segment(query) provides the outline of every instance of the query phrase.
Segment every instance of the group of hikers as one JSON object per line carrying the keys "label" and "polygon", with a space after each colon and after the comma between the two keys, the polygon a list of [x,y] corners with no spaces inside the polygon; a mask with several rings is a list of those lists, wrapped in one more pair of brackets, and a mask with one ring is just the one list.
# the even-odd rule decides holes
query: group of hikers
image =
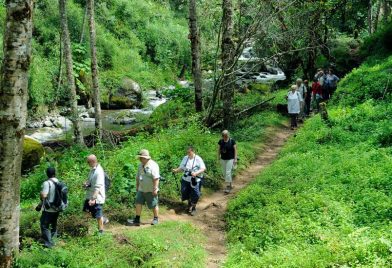
{"label": "group of hikers", "polygon": [[[160,177],[160,172],[159,165],[152,159],[148,150],[142,148],[137,156],[140,162],[137,172],[136,177],[135,218],[127,220],[127,226],[140,226],[141,223],[140,218],[143,205],[147,205],[148,209],[152,209],[154,215],[151,225],[158,224],[159,211],[158,204],[158,198]],[[44,246],[50,248],[54,246],[53,238],[57,236],[57,222],[59,214],[65,208],[67,202],[61,192],[67,193],[67,189],[64,183],[60,181],[56,178],[56,169],[50,166],[46,171],[47,179],[43,182],[40,194],[41,203],[36,207],[37,212],[42,210],[40,221],[40,225],[42,236]],[[86,192],[86,194],[83,206],[83,211],[90,214],[98,222],[98,234],[104,233],[104,225],[109,222],[108,218],[103,215],[103,207],[105,203],[108,184],[107,182],[108,178],[103,168],[99,163],[96,155],[89,155],[86,160],[91,169],[83,186]],[[189,146],[183,159],[178,167],[171,170],[174,173],[182,172],[181,185],[181,200],[188,202],[187,212],[193,216],[196,214],[196,206],[201,195],[201,187],[203,183],[203,173],[207,170],[202,158],[197,155],[193,146]],[[237,146],[235,140],[230,137],[229,131],[224,130],[217,146],[217,156],[221,164],[226,186],[223,193],[228,194],[232,189],[232,173],[237,163]]]}
{"label": "group of hikers", "polygon": [[297,79],[295,84],[291,86],[291,90],[287,94],[286,98],[288,102],[288,112],[291,118],[291,129],[294,129],[298,127],[297,122],[298,120],[303,121],[305,117],[309,116],[312,111],[318,112],[320,108],[320,102],[329,100],[336,90],[339,79],[333,72],[332,69],[324,70],[319,68],[317,72],[314,76],[312,85],[309,86],[309,80],[303,80],[300,78]]}

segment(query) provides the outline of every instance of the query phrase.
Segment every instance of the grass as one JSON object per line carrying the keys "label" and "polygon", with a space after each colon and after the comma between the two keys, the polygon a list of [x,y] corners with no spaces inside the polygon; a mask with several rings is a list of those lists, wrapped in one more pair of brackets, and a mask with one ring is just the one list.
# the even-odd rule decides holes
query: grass
{"label": "grass", "polygon": [[39,245],[33,244],[28,248],[23,250],[22,255],[18,257],[17,262],[14,267],[18,267],[22,268],[29,267],[67,267],[71,268],[98,267],[194,267],[200,267],[201,262],[205,259],[206,253],[202,245],[204,241],[200,231],[191,225],[186,223],[176,222],[165,222],[152,228],[130,229],[119,234],[112,235],[108,233],[101,236],[95,235],[82,237],[77,239],[70,237],[63,238],[56,247],[50,250],[44,249]]}
{"label": "grass", "polygon": [[[299,131],[295,137],[291,138],[275,162],[257,177],[256,181],[244,190],[233,200],[229,203],[226,217],[228,224],[229,255],[225,267],[392,267],[392,258],[390,252],[392,244],[391,224],[392,210],[392,176],[392,144],[391,140],[392,108],[387,93],[384,100],[378,99],[376,88],[369,85],[369,94],[364,100],[364,95],[356,92],[357,83],[350,81],[360,76],[364,77],[362,81],[369,81],[367,75],[378,75],[368,71],[381,66],[389,67],[391,57],[383,62],[363,65],[345,78],[338,92],[353,92],[346,103],[340,94],[335,100],[335,105],[329,108],[329,112],[332,128],[328,127],[318,116],[309,119]],[[379,74],[386,72],[381,68]],[[350,84],[355,88],[349,89]]]}

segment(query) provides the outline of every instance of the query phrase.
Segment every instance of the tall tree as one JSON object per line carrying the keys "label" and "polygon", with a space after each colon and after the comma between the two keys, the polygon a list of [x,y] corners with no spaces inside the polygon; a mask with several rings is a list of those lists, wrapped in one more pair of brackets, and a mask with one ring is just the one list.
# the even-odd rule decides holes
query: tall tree
{"label": "tall tree", "polygon": [[67,80],[67,84],[69,89],[70,94],[71,110],[72,115],[71,116],[71,120],[73,124],[74,128],[75,141],[79,144],[84,144],[83,136],[79,117],[78,113],[77,102],[77,96],[76,92],[75,79],[73,75],[73,63],[70,38],[68,26],[67,13],[66,8],[67,0],[59,0],[59,7],[61,26],[63,49],[63,55],[65,60]]}
{"label": "tall tree", "polygon": [[200,36],[198,26],[196,0],[189,0],[189,18],[190,38],[191,42],[192,60],[192,74],[194,82],[195,90],[195,108],[197,112],[203,111],[202,100],[202,78],[200,58]]}
{"label": "tall tree", "polygon": [[234,87],[235,86],[234,79],[235,79],[233,70],[235,66],[235,45],[233,39],[233,5],[232,0],[223,0],[222,3],[223,16],[222,17],[222,31],[221,56],[222,64],[223,80],[222,84],[223,112],[223,124],[224,128],[230,128],[232,122],[233,116],[233,109]]}
{"label": "tall tree", "polygon": [[102,121],[101,117],[100,94],[99,86],[98,67],[97,61],[96,38],[96,34],[94,14],[94,0],[87,0],[88,10],[89,23],[90,39],[91,63],[92,80],[93,88],[93,98],[95,113],[95,125],[97,134],[101,139],[102,135]]}
{"label": "tall tree", "polygon": [[28,70],[30,65],[31,57],[32,21],[33,9],[33,0],[9,0],[5,2],[6,4],[6,19],[3,46],[4,55],[1,70],[0,95],[0,268],[6,268],[11,267],[13,260],[13,255],[17,252],[19,243],[20,190],[20,183],[22,152],[24,132],[26,123],[27,109]]}

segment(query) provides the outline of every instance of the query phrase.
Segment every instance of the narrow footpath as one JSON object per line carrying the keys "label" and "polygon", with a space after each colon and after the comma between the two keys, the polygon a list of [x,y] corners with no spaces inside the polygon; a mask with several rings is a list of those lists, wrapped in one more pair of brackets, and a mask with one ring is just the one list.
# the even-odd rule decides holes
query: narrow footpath
{"label": "narrow footpath", "polygon": [[[257,145],[255,149],[257,155],[255,160],[244,170],[236,175],[233,181],[234,187],[230,194],[224,194],[223,190],[215,192],[210,195],[202,197],[197,206],[198,211],[196,216],[190,216],[184,211],[180,209],[170,209],[160,214],[160,221],[182,221],[191,223],[198,227],[203,233],[207,239],[205,244],[205,248],[208,254],[206,267],[210,268],[217,267],[221,267],[227,255],[225,232],[225,224],[224,217],[229,200],[235,197],[237,193],[255,179],[262,171],[266,167],[275,159],[287,140],[294,132],[285,127],[271,129],[269,139]],[[112,233],[121,233],[121,230],[129,227],[118,228],[115,227],[108,230]],[[148,224],[144,224],[141,228],[151,226]]]}

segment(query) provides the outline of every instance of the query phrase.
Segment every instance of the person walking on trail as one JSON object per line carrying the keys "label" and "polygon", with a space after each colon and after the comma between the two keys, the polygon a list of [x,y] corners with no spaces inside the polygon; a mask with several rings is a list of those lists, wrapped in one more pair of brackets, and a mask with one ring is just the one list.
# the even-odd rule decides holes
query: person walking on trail
{"label": "person walking on trail", "polygon": [[304,85],[306,89],[305,100],[305,106],[304,108],[305,116],[309,116],[311,111],[311,104],[312,92],[310,86],[309,88],[309,84],[308,80],[304,80]]}
{"label": "person walking on trail", "polygon": [[228,130],[224,130],[222,133],[222,139],[219,140],[218,145],[218,158],[221,164],[224,178],[226,183],[226,189],[223,191],[227,194],[230,193],[233,187],[232,182],[232,171],[237,163],[237,146],[235,140],[231,138]]}
{"label": "person walking on trail", "polygon": [[326,76],[326,80],[325,82],[328,89],[329,97],[329,98],[333,95],[336,90],[339,79],[334,73],[333,75],[332,69],[329,69],[329,70]]}
{"label": "person walking on trail", "polygon": [[203,160],[200,156],[196,155],[194,148],[191,145],[187,150],[187,154],[182,160],[179,167],[172,170],[174,173],[180,172],[184,172],[181,182],[181,195],[182,201],[188,200],[188,213],[193,216],[196,214],[196,205],[200,197],[201,193],[201,186],[203,173],[206,169],[206,167]]}
{"label": "person walking on trail", "polygon": [[154,217],[150,225],[154,225],[158,224],[158,211],[159,213],[158,202],[159,182],[160,174],[159,167],[157,163],[151,159],[150,155],[148,150],[142,149],[137,156],[140,162],[137,173],[136,178],[136,187],[137,191],[136,196],[136,215],[134,219],[127,219],[127,225],[132,226],[140,226],[140,218],[142,210],[142,205],[147,204],[148,208],[153,210]]}
{"label": "person walking on trail", "polygon": [[291,129],[293,130],[298,126],[297,123],[297,119],[298,115],[300,112],[300,105],[301,99],[300,94],[297,90],[297,86],[296,85],[292,85],[290,90],[287,95],[286,98],[288,102],[288,112],[291,118]]}
{"label": "person walking on trail", "polygon": [[313,108],[317,110],[318,113],[320,107],[319,106],[320,102],[323,100],[322,93],[322,88],[318,80],[316,79],[314,79],[314,81],[312,84],[312,102]]}
{"label": "person walking on trail", "polygon": [[48,179],[42,184],[42,188],[40,194],[41,203],[36,207],[37,212],[42,210],[40,221],[40,225],[42,238],[44,242],[44,246],[51,249],[54,245],[53,238],[57,237],[57,223],[59,212],[49,205],[54,202],[55,196],[55,183],[59,182],[56,177],[56,173],[55,168],[49,167],[46,171],[47,177]]}
{"label": "person walking on trail", "polygon": [[104,171],[102,167],[98,162],[96,155],[89,155],[87,158],[87,162],[91,169],[88,176],[88,180],[84,184],[86,191],[86,197],[83,208],[83,212],[89,212],[93,218],[97,219],[99,235],[104,232],[104,224],[106,224],[110,221],[105,217],[103,215],[103,206],[105,202],[106,197],[105,186],[105,175]]}
{"label": "person walking on trail", "polygon": [[296,81],[297,90],[299,94],[300,98],[300,110],[299,117],[302,121],[304,119],[305,115],[305,99],[307,91],[306,87],[304,86],[303,81],[302,79],[298,78]]}

